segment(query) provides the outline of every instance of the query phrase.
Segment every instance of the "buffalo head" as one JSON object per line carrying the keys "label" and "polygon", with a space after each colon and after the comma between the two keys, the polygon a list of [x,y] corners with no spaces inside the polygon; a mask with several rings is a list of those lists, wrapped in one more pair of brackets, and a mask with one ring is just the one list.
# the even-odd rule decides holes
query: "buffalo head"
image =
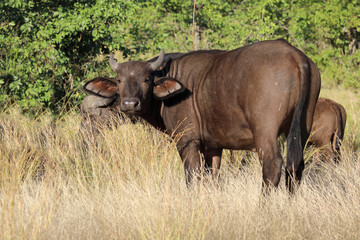
{"label": "buffalo head", "polygon": [[84,89],[88,92],[106,98],[113,98],[117,93],[120,97],[120,110],[128,114],[140,114],[148,109],[148,105],[151,104],[153,97],[160,99],[165,99],[183,91],[185,89],[180,82],[175,79],[168,77],[158,77],[156,74],[156,70],[163,64],[164,58],[164,51],[162,50],[156,61],[152,62],[133,61],[121,63],[117,63],[114,58],[113,54],[111,54],[109,62],[112,70],[116,72],[116,78],[110,78],[98,77],[86,83]]}

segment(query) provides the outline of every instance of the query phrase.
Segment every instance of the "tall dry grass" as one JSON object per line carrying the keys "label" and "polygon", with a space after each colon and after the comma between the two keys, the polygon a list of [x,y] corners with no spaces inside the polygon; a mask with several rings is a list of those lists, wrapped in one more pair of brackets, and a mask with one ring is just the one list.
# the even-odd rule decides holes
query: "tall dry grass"
{"label": "tall dry grass", "polygon": [[[183,167],[174,145],[167,136],[149,127],[139,124],[134,125],[126,124],[103,131],[100,139],[79,131],[80,116],[75,111],[56,121],[56,129],[50,116],[44,115],[35,120],[22,115],[14,107],[0,115],[0,239],[7,239],[360,239],[360,180],[359,137],[359,99],[357,95],[346,93],[347,98],[334,99],[347,107],[349,119],[343,147],[343,159],[339,165],[327,164],[309,164],[305,170],[302,184],[294,196],[290,196],[282,181],[278,189],[264,197],[261,193],[261,168],[255,153],[248,155],[249,165],[241,166],[240,161],[230,164],[229,152],[225,150],[219,185],[215,185],[208,179],[196,187],[186,188]],[[245,156],[243,152],[236,152],[237,160]],[[329,95],[337,95],[329,91]]]}

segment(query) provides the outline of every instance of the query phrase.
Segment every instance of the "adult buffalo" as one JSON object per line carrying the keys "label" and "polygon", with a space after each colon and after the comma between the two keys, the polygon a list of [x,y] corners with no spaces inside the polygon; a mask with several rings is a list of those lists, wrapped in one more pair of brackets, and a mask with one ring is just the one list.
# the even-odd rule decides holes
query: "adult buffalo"
{"label": "adult buffalo", "polygon": [[325,98],[319,98],[316,105],[315,109],[313,126],[310,138],[309,139],[309,145],[314,145],[315,147],[319,147],[325,158],[325,161],[330,162],[331,158],[337,163],[340,159],[340,151],[341,141],[343,140],[346,122],[347,115],[344,107],[340,104],[329,99]]}
{"label": "adult buffalo", "polygon": [[292,179],[300,180],[304,169],[303,149],[311,130],[313,115],[320,88],[320,75],[317,67],[307,56],[284,40],[273,40],[260,42],[230,51],[212,50],[191,52],[164,63],[164,52],[153,62],[132,61],[118,64],[110,54],[110,66],[117,74],[115,79],[102,77],[93,79],[85,84],[84,89],[94,95],[110,98],[117,94],[121,97],[120,110],[128,114],[138,115],[155,127],[177,137],[177,148],[184,165],[187,184],[191,182],[195,174],[200,173],[200,153],[204,154],[206,168],[211,169],[216,178],[223,149],[256,149],[263,168],[263,186],[277,186],[280,179],[283,160],[277,142],[278,135],[283,132],[288,135],[287,142],[288,149],[287,153],[286,182],[291,192],[293,188]]}
{"label": "adult buffalo", "polygon": [[[114,126],[114,123],[119,123],[121,124],[127,122],[135,123],[139,121],[139,118],[136,116],[130,116],[125,114],[120,111],[120,107],[119,103],[120,99],[118,94],[113,95],[115,96],[109,97],[105,97],[94,95],[89,95],[85,97],[80,105],[81,122],[80,127],[81,131],[85,134],[90,134],[93,136],[98,136],[101,130],[110,126]],[[164,62],[177,58],[183,55],[185,53],[169,53],[164,55]],[[150,62],[154,61],[159,57],[155,57],[147,61]],[[111,81],[115,81],[114,79]]]}

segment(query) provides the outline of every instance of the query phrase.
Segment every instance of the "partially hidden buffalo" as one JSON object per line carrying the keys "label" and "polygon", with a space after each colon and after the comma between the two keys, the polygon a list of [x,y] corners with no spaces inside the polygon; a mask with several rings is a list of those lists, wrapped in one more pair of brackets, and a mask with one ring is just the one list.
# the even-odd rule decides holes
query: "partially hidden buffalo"
{"label": "partially hidden buffalo", "polygon": [[[308,146],[313,146],[319,149],[315,154],[315,159],[318,160],[323,156],[326,162],[331,162],[332,159],[335,162],[339,162],[340,158],[340,149],[344,134],[347,116],[346,111],[342,105],[331,100],[326,98],[319,98],[316,104],[315,109],[312,128],[308,142]],[[230,154],[230,159],[233,164],[236,160],[233,152],[231,149]],[[247,160],[245,159],[249,157],[248,152],[245,157],[241,161],[242,164],[245,165]]]}
{"label": "partially hidden buffalo", "polygon": [[309,144],[314,146],[320,148],[320,151],[324,156],[325,161],[330,162],[332,158],[337,163],[340,159],[340,148],[344,135],[345,128],[347,115],[345,110],[343,106],[338,103],[326,98],[319,98],[315,107],[314,120],[311,134],[309,140]]}
{"label": "partially hidden buffalo", "polygon": [[204,155],[206,170],[210,170],[216,179],[218,172],[223,148],[242,150],[256,149],[262,164],[263,186],[278,186],[283,161],[276,138],[283,132],[287,135],[287,147],[286,184],[291,192],[294,186],[293,180],[300,181],[304,167],[303,150],[311,129],[314,111],[320,88],[320,75],[317,66],[302,52],[283,40],[273,40],[260,42],[230,51],[214,50],[195,51],[166,60],[163,50],[154,62],[133,61],[121,63],[116,62],[112,54],[110,56],[110,66],[117,73],[115,78],[98,77],[86,83],[84,89],[91,94],[105,98],[112,98],[118,94],[120,98],[120,109],[127,114],[139,116],[155,127],[175,137],[178,151],[183,162],[187,184],[191,183],[195,175],[201,172],[200,152]]}
{"label": "partially hidden buffalo", "polygon": [[120,106],[116,104],[117,100],[117,97],[113,98],[105,98],[94,95],[89,95],[85,97],[80,106],[81,120],[81,129],[85,134],[89,134],[93,136],[99,135],[101,129],[111,126],[115,123],[120,122],[125,122],[127,121],[136,122],[136,118],[132,117],[130,118],[120,111]]}

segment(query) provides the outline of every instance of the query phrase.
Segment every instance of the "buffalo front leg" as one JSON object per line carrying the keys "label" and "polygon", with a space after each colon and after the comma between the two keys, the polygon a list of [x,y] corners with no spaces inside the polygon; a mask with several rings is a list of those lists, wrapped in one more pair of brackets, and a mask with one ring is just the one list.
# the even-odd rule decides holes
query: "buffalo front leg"
{"label": "buffalo front leg", "polygon": [[205,150],[204,154],[205,160],[205,172],[210,173],[211,171],[212,177],[214,180],[218,180],[219,176],[219,171],[221,163],[221,161],[222,149],[215,149],[211,150]]}
{"label": "buffalo front leg", "polygon": [[193,140],[194,141],[189,141],[185,143],[181,143],[180,140],[177,145],[178,151],[184,165],[186,183],[188,186],[192,183],[194,182],[194,177],[200,178],[200,147],[199,141]]}

